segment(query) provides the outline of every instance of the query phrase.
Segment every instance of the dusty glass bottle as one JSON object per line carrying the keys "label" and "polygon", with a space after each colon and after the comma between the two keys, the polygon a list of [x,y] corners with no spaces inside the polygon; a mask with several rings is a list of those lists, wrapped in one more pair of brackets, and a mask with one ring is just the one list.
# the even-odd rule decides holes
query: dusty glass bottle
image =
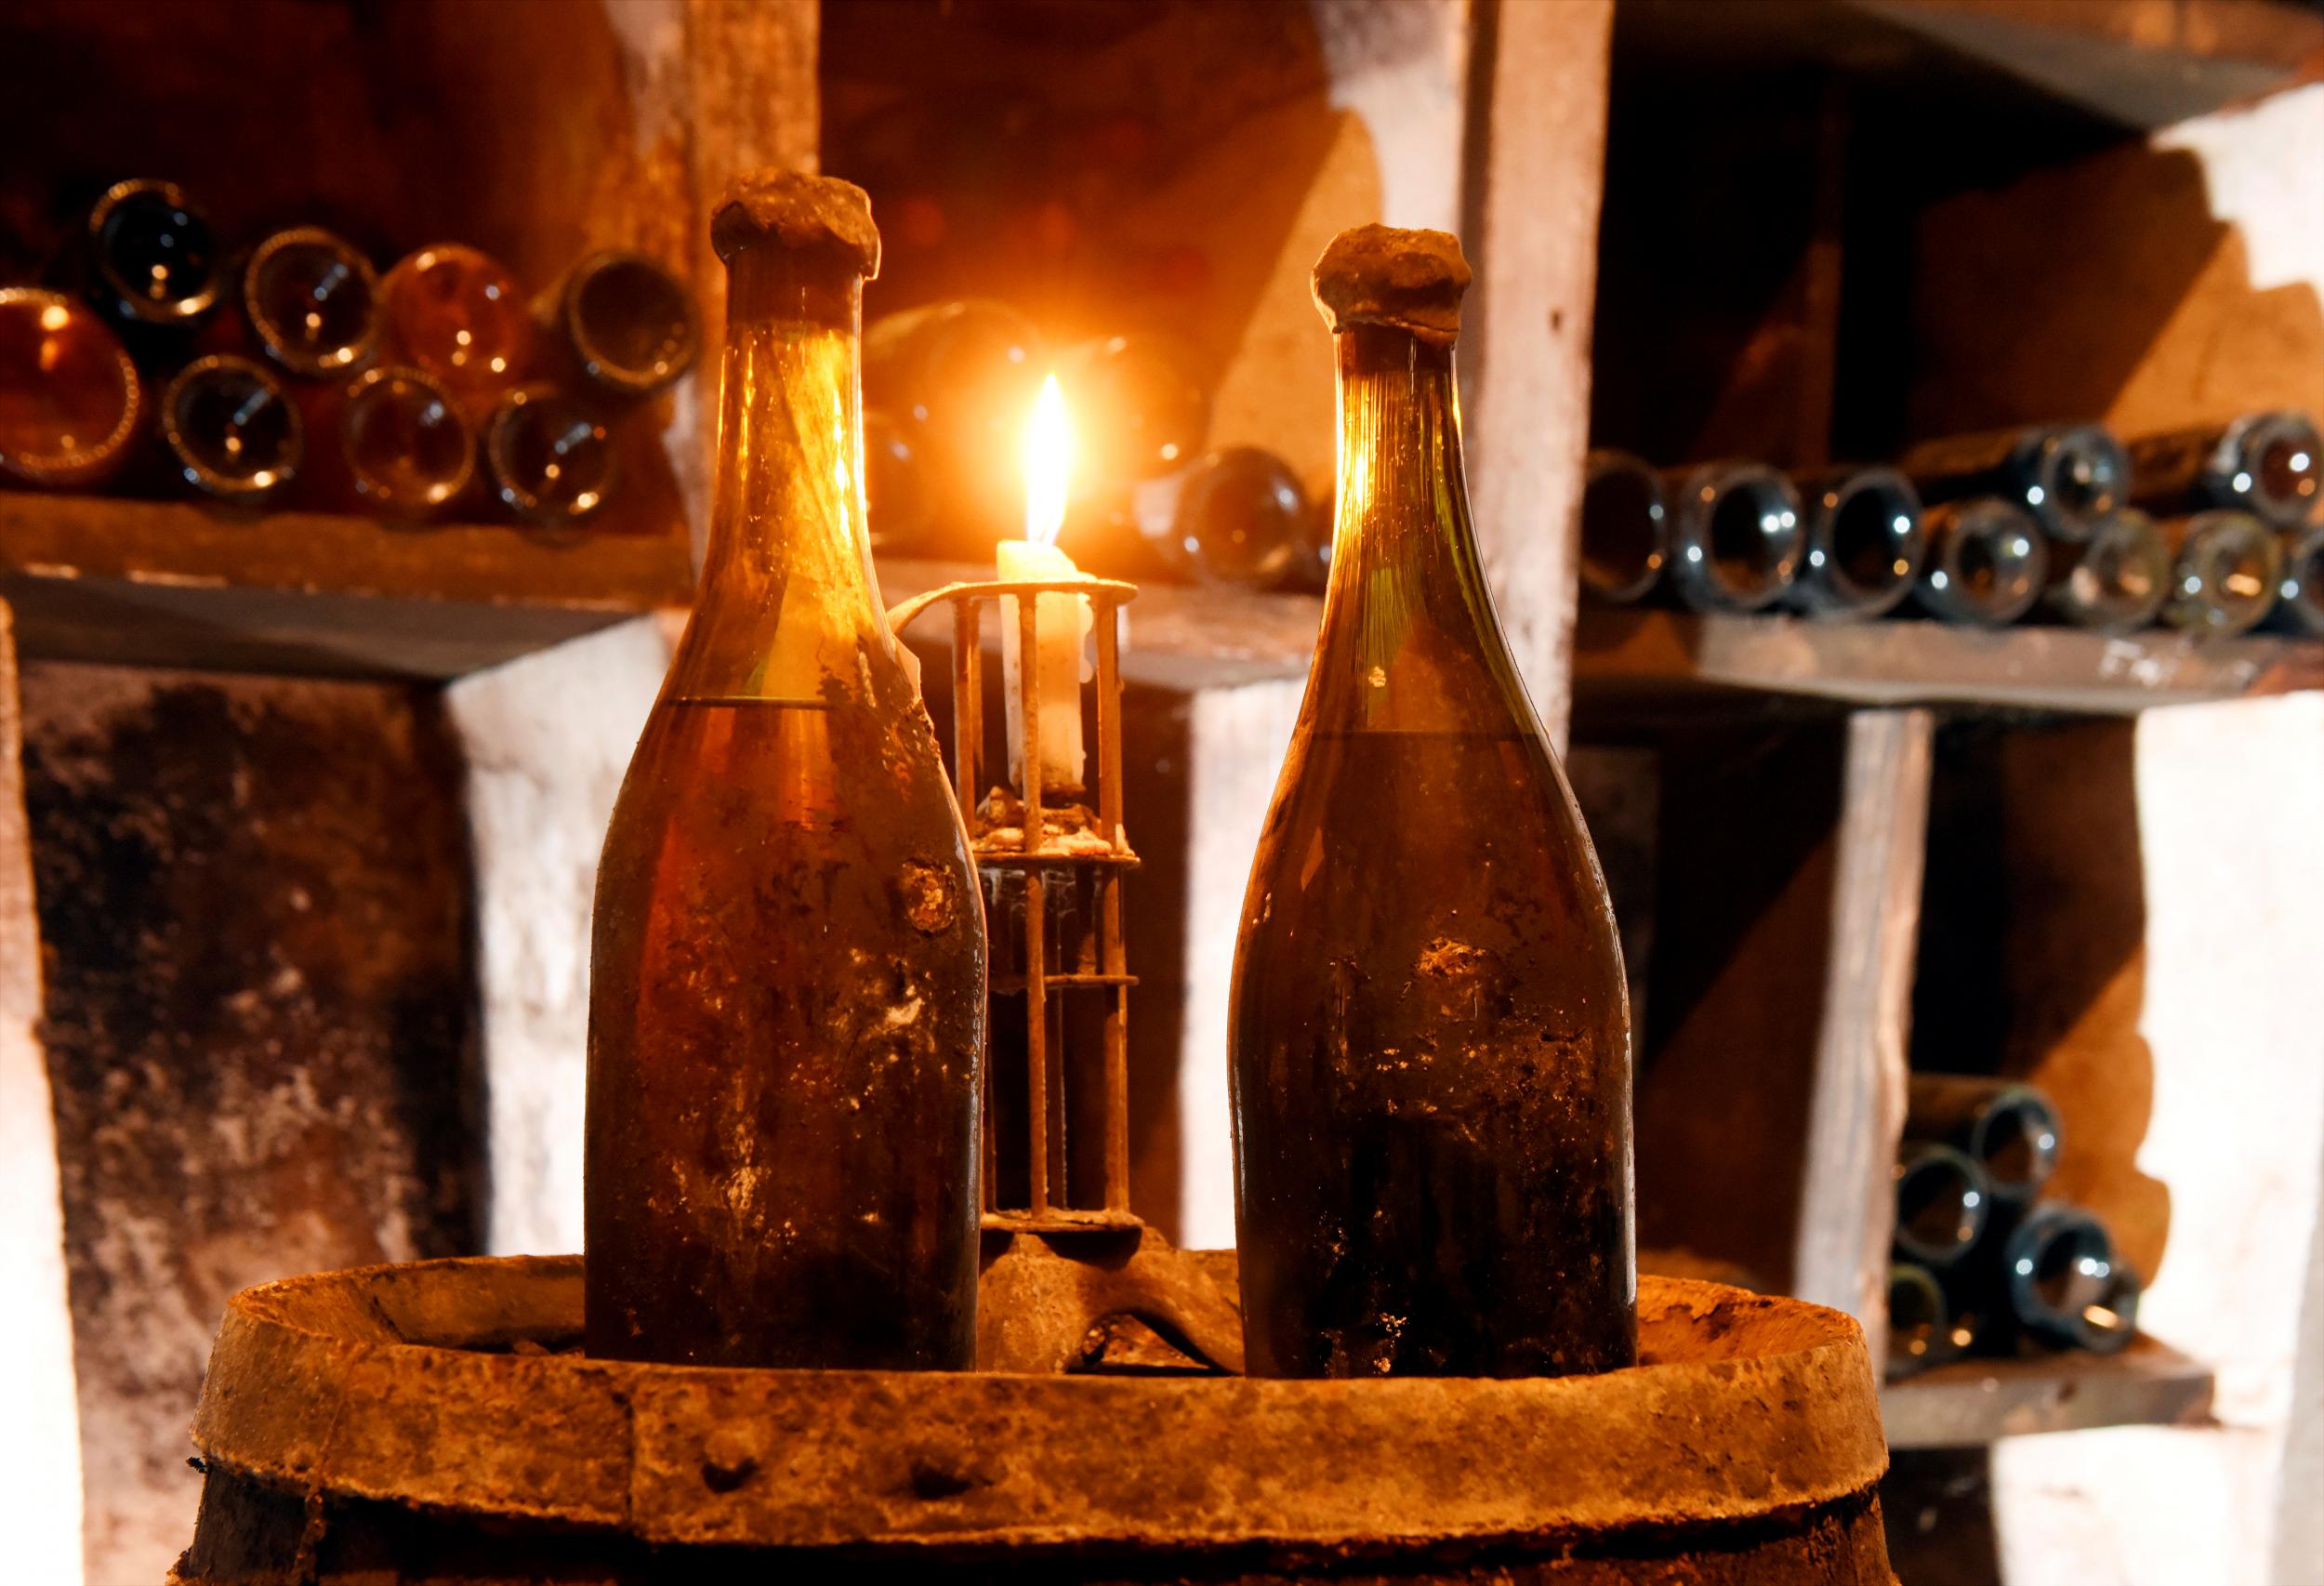
{"label": "dusty glass bottle", "polygon": [[1315,269],[1315,292],[1338,340],[1340,441],[1336,542],[1324,618],[1305,699],[1254,863],[1238,942],[1229,1018],[1240,1256],[1248,1369],[1273,1376],[1558,1375],[1623,1367],[1635,1358],[1628,1007],[1612,911],[1591,842],[1503,641],[1479,560],[1465,492],[1451,353],[1468,268],[1449,235],[1367,226],[1336,238]]}
{"label": "dusty glass bottle", "polygon": [[713,218],[713,238],[731,278],[718,488],[706,562],[691,621],[629,768],[602,851],[594,922],[585,1185],[587,1347],[594,1355],[722,1366],[966,1369],[973,1365],[979,1080],[985,1002],[985,940],[979,892],[930,722],[875,593],[862,487],[857,338],[862,279],[877,271],[878,240],[862,191],[838,180],[769,172],[746,179]]}

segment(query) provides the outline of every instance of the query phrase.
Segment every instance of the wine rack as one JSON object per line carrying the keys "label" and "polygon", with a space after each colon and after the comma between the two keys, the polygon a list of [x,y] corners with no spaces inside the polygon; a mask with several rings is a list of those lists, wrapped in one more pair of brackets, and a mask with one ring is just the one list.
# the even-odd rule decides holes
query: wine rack
{"label": "wine rack", "polygon": [[450,680],[688,600],[693,574],[684,542],[669,536],[576,535],[558,540],[503,525],[390,528],[369,519],[312,513],[222,514],[191,504],[0,493],[0,592],[14,609],[19,650],[28,657],[215,669]]}

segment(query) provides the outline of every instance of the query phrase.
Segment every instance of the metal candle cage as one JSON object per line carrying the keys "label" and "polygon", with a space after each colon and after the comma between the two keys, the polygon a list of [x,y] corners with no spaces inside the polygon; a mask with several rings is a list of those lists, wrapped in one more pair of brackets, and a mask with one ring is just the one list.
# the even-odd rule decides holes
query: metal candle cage
{"label": "metal candle cage", "polygon": [[[952,607],[954,775],[957,798],[998,933],[1012,886],[1022,905],[1021,972],[993,971],[994,998],[1022,996],[1025,1013],[1024,1205],[1001,1206],[1000,1124],[993,1095],[994,1063],[987,1065],[984,1142],[984,1222],[987,1228],[1037,1232],[1140,1225],[1129,1204],[1128,1005],[1136,978],[1128,971],[1121,919],[1120,881],[1138,863],[1123,825],[1119,613],[1137,591],[1132,583],[1089,579],[954,583],[894,607],[890,620],[900,630],[939,602]],[[1091,607],[1095,641],[1095,773],[1079,803],[1049,801],[1039,753],[1040,647],[1037,640],[1039,595],[1084,598]],[[1103,996],[1099,1107],[1103,1182],[1100,1206],[1075,1206],[1067,1169],[1066,1029],[1063,998],[1086,992]],[[1005,800],[978,798],[984,737],[981,636],[984,607],[1013,598],[1018,633],[1020,711],[1011,734],[1022,803],[1012,828]],[[1087,907],[1051,909],[1061,898]]]}

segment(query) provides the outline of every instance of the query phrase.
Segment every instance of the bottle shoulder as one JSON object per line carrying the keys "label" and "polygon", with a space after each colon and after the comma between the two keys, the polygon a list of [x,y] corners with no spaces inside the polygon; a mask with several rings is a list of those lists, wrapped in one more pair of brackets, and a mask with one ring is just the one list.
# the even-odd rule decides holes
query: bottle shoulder
{"label": "bottle shoulder", "polygon": [[1570,935],[1577,928],[1611,937],[1603,886],[1586,829],[1549,747],[1535,733],[1442,734],[1301,732],[1296,735],[1254,858],[1247,924],[1284,908],[1327,932],[1341,921],[1361,932],[1424,934],[1461,909],[1484,910],[1519,932],[1538,928]]}

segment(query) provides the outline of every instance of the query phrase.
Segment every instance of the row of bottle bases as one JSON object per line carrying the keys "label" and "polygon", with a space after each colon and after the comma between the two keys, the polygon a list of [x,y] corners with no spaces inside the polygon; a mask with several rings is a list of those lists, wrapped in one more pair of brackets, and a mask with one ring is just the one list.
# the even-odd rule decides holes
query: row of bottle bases
{"label": "row of bottle bases", "polygon": [[299,505],[419,520],[494,509],[533,524],[571,524],[597,513],[617,486],[611,424],[684,373],[696,357],[700,329],[686,288],[653,260],[617,249],[589,254],[539,297],[528,297],[508,267],[476,247],[444,242],[411,251],[382,274],[353,242],[316,225],[275,231],[230,254],[198,205],[174,182],[139,178],[115,184],[90,209],[43,285],[0,286],[0,480],[38,488],[191,494],[244,508]]}
{"label": "row of bottle bases", "polygon": [[[0,482],[38,488],[193,495],[235,506],[358,510],[413,521],[496,512],[539,526],[586,526],[621,488],[611,425],[688,371],[701,345],[697,314],[685,285],[650,258],[619,250],[590,254],[536,297],[489,254],[456,242],[415,249],[383,272],[350,240],[315,225],[279,231],[230,253],[194,199],[172,181],[121,181],[94,205],[45,284],[0,287]],[[1273,455],[1249,447],[1204,450],[1211,403],[1186,349],[1166,333],[1137,331],[1059,350],[1088,445],[1075,538],[1093,572],[1249,586],[1319,585],[1328,535],[1294,473]],[[1051,357],[1032,322],[1004,303],[963,299],[887,317],[865,336],[865,472],[876,544],[898,554],[990,556],[993,541],[1021,533],[1020,480],[994,458],[1007,457]]]}
{"label": "row of bottle bases", "polygon": [[1659,470],[1623,452],[1592,452],[1583,506],[1582,585],[1592,600],[1619,605],[1669,597],[1695,610],[1749,612],[1788,608],[1819,617],[1868,620],[1910,606],[1943,621],[1997,628],[2040,613],[2066,624],[2115,634],[2161,624],[2197,634],[2237,634],[2265,624],[2296,633],[2324,634],[2324,524],[2317,522],[2324,444],[2306,415],[2275,410],[2124,443],[2098,424],[2046,425],[1923,443],[1890,465],[1789,476],[1757,462],[1722,462]]}
{"label": "row of bottle bases", "polygon": [[1895,1217],[1888,1291],[1887,1374],[1897,1378],[1970,1353],[2004,1355],[2069,1349],[2111,1353],[2123,1349],[2134,1335],[2143,1280],[2118,1253],[2106,1225],[2084,1209],[2040,1196],[2058,1159],[2062,1135],[2057,1109],[2042,1090],[2010,1079],[1918,1073],[1911,1077],[1904,1142],[1894,1169]]}

